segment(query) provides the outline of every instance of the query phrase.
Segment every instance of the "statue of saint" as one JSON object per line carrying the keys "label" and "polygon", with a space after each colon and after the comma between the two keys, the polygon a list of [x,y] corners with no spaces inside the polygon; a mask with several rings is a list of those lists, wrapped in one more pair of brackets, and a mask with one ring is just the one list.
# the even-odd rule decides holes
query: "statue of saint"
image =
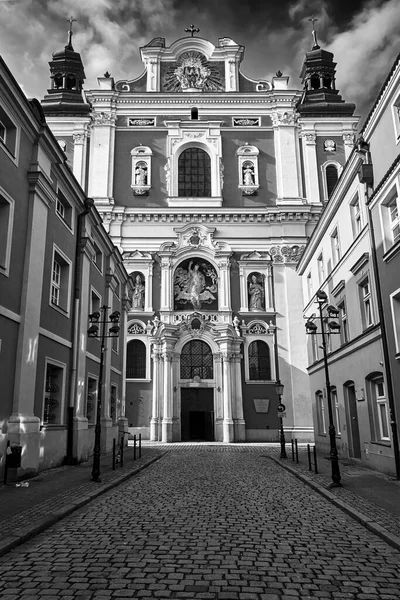
{"label": "statue of saint", "polygon": [[243,184],[246,185],[250,185],[248,186],[254,185],[254,169],[250,163],[246,163],[243,170]]}
{"label": "statue of saint", "polygon": [[138,274],[135,279],[134,288],[132,298],[132,309],[144,309],[144,301],[145,287],[142,282],[141,276]]}
{"label": "statue of saint", "polygon": [[138,163],[135,170],[135,185],[143,186],[147,184],[147,167],[142,163]]}
{"label": "statue of saint", "polygon": [[263,286],[259,283],[256,275],[252,275],[250,284],[249,285],[249,310],[264,310],[264,291]]}
{"label": "statue of saint", "polygon": [[[203,303],[209,304],[216,299],[215,293],[217,292],[217,275],[213,269],[204,264],[202,266],[203,272],[200,268],[200,263],[193,264],[194,261],[190,261],[187,271],[179,266],[175,274],[175,283],[174,287],[175,301],[185,303],[190,302],[195,309],[200,309]],[[211,285],[207,283],[206,276],[212,280]]]}

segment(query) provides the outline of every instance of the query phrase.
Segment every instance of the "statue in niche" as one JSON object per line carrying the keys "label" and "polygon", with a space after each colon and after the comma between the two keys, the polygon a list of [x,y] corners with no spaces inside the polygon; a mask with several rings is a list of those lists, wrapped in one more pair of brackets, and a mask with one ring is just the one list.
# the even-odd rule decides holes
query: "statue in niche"
{"label": "statue in niche", "polygon": [[142,162],[138,162],[136,166],[135,173],[135,185],[142,186],[148,185],[147,184],[147,167],[146,163]]}
{"label": "statue in niche", "polygon": [[214,269],[205,263],[200,264],[191,260],[187,270],[182,267],[178,267],[175,274],[174,292],[175,298],[175,302],[180,303],[191,303],[194,309],[200,309],[203,304],[209,304],[216,300],[216,293],[218,288],[217,283],[217,275]]}
{"label": "statue in niche", "polygon": [[142,281],[140,274],[137,274],[135,278],[134,288],[132,298],[132,309],[143,309],[144,305],[145,287]]}
{"label": "statue in niche", "polygon": [[243,185],[250,186],[254,185],[254,167],[252,163],[251,162],[247,162],[243,164]]}
{"label": "statue in niche", "polygon": [[254,311],[257,310],[264,310],[264,290],[263,286],[260,282],[256,274],[252,274],[250,282],[248,291],[249,295],[249,309]]}

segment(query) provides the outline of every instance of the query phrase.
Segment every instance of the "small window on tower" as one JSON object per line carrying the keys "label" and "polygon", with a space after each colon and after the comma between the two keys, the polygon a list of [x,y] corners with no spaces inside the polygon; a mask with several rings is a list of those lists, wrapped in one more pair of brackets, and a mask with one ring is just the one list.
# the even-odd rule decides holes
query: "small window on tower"
{"label": "small window on tower", "polygon": [[325,77],[324,76],[323,81],[324,88],[329,89],[331,89],[331,78],[327,77]]}
{"label": "small window on tower", "polygon": [[319,89],[320,87],[320,81],[319,77],[312,77],[311,80],[311,88],[314,89]]}
{"label": "small window on tower", "polygon": [[66,79],[66,89],[71,90],[76,90],[76,79],[74,75],[70,74],[69,74]]}
{"label": "small window on tower", "polygon": [[196,107],[192,107],[191,110],[191,119],[194,120],[198,120],[198,108]]}
{"label": "small window on tower", "polygon": [[54,76],[54,86],[57,90],[58,89],[63,87],[63,79],[62,74],[59,73]]}

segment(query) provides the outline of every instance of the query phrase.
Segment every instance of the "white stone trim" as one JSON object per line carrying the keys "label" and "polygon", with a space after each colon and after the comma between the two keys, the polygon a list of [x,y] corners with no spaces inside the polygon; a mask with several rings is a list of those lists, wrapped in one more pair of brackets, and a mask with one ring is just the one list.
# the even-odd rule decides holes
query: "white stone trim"
{"label": "white stone trim", "polygon": [[[132,171],[131,188],[134,195],[146,195],[151,188],[152,160],[152,151],[149,147],[140,145],[131,150],[132,164]],[[137,179],[137,174],[136,172],[139,167],[145,169],[145,183],[140,183]]]}
{"label": "white stone trim", "polygon": [[[245,372],[245,383],[250,384],[263,384],[273,382],[276,380],[275,365],[275,354],[274,333],[267,333],[262,335],[253,335],[245,336],[243,349]],[[251,343],[258,340],[265,342],[268,346],[270,353],[271,380],[251,380],[249,373],[249,347]],[[255,323],[259,323],[266,328],[268,332],[268,325],[265,321],[258,320],[252,321],[247,327],[252,327]]]}
{"label": "white stone trim", "polygon": [[15,202],[13,198],[0,186],[0,194],[1,198],[5,201],[5,204],[8,204],[8,218],[5,251],[3,264],[0,264],[0,274],[9,277],[10,269],[10,262],[12,245],[13,235],[14,214],[15,208]]}
{"label": "white stone trim", "polygon": [[5,317],[18,323],[21,323],[21,315],[19,315],[8,309],[0,305],[0,315],[4,316]]}
{"label": "white stone trim", "polygon": [[[55,244],[53,244],[52,252],[51,257],[50,274],[49,281],[49,306],[60,313],[64,316],[68,318],[70,317],[71,294],[72,274],[72,262],[62,250]],[[64,292],[67,297],[66,309],[64,309],[55,304],[51,302],[52,286],[53,281],[52,276],[53,266],[55,258],[55,253],[59,254],[63,260],[67,263],[68,271],[68,277],[67,290]]]}
{"label": "white stone trim", "polygon": [[42,400],[41,415],[40,421],[42,426],[51,426],[51,423],[43,423],[46,388],[46,382],[47,366],[52,365],[61,369],[63,374],[62,377],[62,382],[60,400],[60,406],[58,410],[59,416],[59,422],[53,425],[60,425],[64,424],[64,408],[65,400],[66,378],[66,370],[67,366],[66,363],[59,361],[48,356],[45,356],[44,367],[44,383]]}
{"label": "white stone trim", "polygon": [[39,330],[39,334],[44,336],[60,344],[69,348],[72,348],[72,342],[40,326]]}
{"label": "white stone trim", "polygon": [[329,200],[327,184],[326,175],[326,168],[332,165],[336,167],[338,172],[338,180],[340,177],[341,173],[343,169],[342,165],[338,162],[334,160],[326,160],[321,166],[322,177],[323,193],[323,199],[325,203]]}
{"label": "white stone trim", "polygon": [[[251,195],[255,193],[259,187],[259,170],[258,163],[259,149],[255,146],[245,144],[237,149],[236,154],[238,158],[238,188],[246,195]],[[246,182],[244,173],[246,165],[250,165],[251,174],[250,172],[251,181]]]}

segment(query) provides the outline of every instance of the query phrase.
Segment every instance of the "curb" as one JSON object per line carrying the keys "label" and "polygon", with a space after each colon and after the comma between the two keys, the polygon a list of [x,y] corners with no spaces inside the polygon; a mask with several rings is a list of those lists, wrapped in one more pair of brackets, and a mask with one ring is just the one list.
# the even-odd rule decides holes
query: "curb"
{"label": "curb", "polygon": [[392,547],[400,551],[400,538],[392,534],[380,525],[376,523],[369,517],[353,508],[346,502],[338,498],[333,494],[319,484],[309,479],[302,473],[277,459],[270,456],[268,458],[289,472],[322,496],[328,500],[338,508],[347,514],[365,527],[370,531],[382,539]]}
{"label": "curb", "polygon": [[7,553],[14,548],[22,544],[50,527],[77,510],[86,506],[88,502],[102,495],[106,492],[127,480],[163,457],[166,453],[164,452],[150,459],[144,464],[130,471],[119,476],[110,482],[102,484],[91,493],[87,493],[78,500],[70,503],[55,512],[50,514],[44,519],[30,526],[15,529],[15,535],[12,535],[0,541],[0,557]]}

